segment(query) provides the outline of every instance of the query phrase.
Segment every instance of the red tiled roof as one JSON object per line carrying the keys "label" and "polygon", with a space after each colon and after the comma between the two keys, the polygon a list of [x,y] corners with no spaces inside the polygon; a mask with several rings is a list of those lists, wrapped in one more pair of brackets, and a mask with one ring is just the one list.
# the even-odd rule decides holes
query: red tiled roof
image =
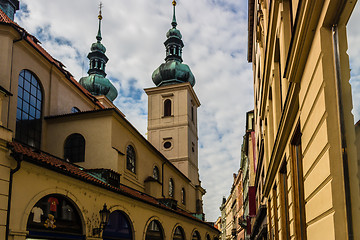
{"label": "red tiled roof", "polygon": [[65,66],[58,60],[54,58],[40,45],[39,46],[40,41],[34,36],[30,34],[16,23],[13,21],[0,9],[0,23],[3,23],[8,24],[15,28],[30,45],[42,55],[51,63],[55,65],[64,75],[64,76],[94,103],[100,108],[105,108],[94,96],[76,81],[73,77],[70,72],[64,69]]}
{"label": "red tiled roof", "polygon": [[168,207],[157,199],[151,196],[126,186],[121,184],[118,188],[110,185],[105,182],[98,179],[86,172],[86,170],[74,164],[65,161],[52,155],[36,149],[24,145],[14,141],[9,143],[9,147],[12,151],[12,156],[17,160],[21,159],[28,162],[53,170],[61,174],[65,174],[78,179],[107,189],[152,205],[166,210],[171,211],[184,216],[191,219],[205,224],[209,226],[206,222],[200,220],[184,210],[178,209],[175,210]]}

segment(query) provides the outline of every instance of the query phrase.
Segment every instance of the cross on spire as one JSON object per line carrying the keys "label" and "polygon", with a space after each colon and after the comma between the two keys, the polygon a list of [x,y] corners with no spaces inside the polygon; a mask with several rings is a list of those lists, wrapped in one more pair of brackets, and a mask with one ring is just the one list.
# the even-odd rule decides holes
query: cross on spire
{"label": "cross on spire", "polygon": [[99,24],[98,33],[96,38],[98,41],[99,43],[102,39],[101,34],[101,27],[102,13],[102,9],[103,5],[101,1],[99,4],[99,16],[98,14]]}
{"label": "cross on spire", "polygon": [[175,13],[175,8],[177,4],[176,0],[174,0],[172,1],[173,9],[173,19],[171,25],[174,27],[172,28],[176,28],[177,25]]}
{"label": "cross on spire", "polygon": [[101,1],[99,4],[99,15],[98,16],[99,20],[102,20],[102,9],[103,5]]}

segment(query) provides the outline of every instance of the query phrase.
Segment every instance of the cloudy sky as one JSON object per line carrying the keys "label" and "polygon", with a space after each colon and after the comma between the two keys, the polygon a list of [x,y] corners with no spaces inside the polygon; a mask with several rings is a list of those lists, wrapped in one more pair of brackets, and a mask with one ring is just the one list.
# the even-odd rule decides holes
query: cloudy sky
{"label": "cloudy sky", "polygon": [[[245,128],[245,113],[253,108],[252,72],[251,64],[247,63],[247,1],[235,0],[179,0],[177,7],[178,28],[182,33],[185,46],[183,50],[183,62],[189,65],[196,79],[195,90],[202,104],[198,111],[199,141],[199,165],[202,184],[207,191],[204,200],[204,210],[208,221],[215,221],[220,214],[219,209],[223,196],[228,197],[233,180],[232,173],[237,172],[240,164],[240,151]],[[106,46],[109,59],[106,70],[109,78],[120,92],[115,104],[144,136],[147,126],[147,96],[142,89],[154,86],[151,77],[153,71],[164,61],[165,51],[163,43],[166,39],[165,35],[170,26],[172,11],[171,0],[134,0],[128,1],[102,0],[103,6],[102,43]],[[98,0],[64,0],[60,1],[38,0],[20,0],[21,8],[16,15],[16,21],[42,42],[42,46],[54,57],[61,61],[76,78],[87,75],[88,65],[87,55],[97,33]],[[351,61],[352,67],[352,84],[360,89],[360,29],[349,32],[349,45],[354,57]],[[350,23],[354,26],[355,16],[360,21],[359,8]],[[359,106],[354,111],[357,120],[360,115]],[[360,97],[356,96],[356,101],[360,103]]]}

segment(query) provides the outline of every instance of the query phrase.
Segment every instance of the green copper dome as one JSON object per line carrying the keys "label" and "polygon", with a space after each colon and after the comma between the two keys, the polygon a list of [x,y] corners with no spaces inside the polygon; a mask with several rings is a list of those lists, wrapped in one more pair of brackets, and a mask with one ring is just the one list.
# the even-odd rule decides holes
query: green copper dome
{"label": "green copper dome", "polygon": [[182,36],[179,30],[175,28],[172,28],[171,30],[170,28],[166,35],[167,38],[174,37],[181,39],[182,39]]}
{"label": "green copper dome", "polygon": [[117,89],[113,85],[110,80],[106,78],[105,67],[108,60],[107,56],[105,54],[106,50],[105,46],[101,42],[102,39],[101,34],[101,19],[102,21],[101,9],[98,17],[99,21],[99,28],[97,36],[96,35],[97,42],[92,44],[91,48],[91,52],[87,56],[90,61],[90,66],[88,72],[89,76],[80,78],[79,83],[92,94],[96,96],[101,95],[105,95],[111,102],[117,97],[118,93]]}
{"label": "green copper dome", "polygon": [[106,49],[104,45],[99,42],[95,42],[97,43],[93,43],[91,47],[91,51],[93,52],[95,51],[99,51],[103,53],[107,52],[106,51]]}
{"label": "green copper dome", "polygon": [[96,96],[97,95],[104,95],[111,101],[112,101],[116,98],[118,94],[117,90],[108,79],[101,75],[97,74],[90,74],[90,75],[86,77],[82,77],[80,80],[80,84],[92,94]]}
{"label": "green copper dome", "polygon": [[193,86],[195,85],[195,79],[188,65],[182,63],[176,60],[169,60],[162,64],[154,71],[152,75],[152,79],[155,85],[158,86],[162,86],[172,84],[188,82]]}
{"label": "green copper dome", "polygon": [[177,2],[173,1],[173,19],[171,24],[172,28],[168,31],[166,35],[167,39],[164,43],[166,50],[166,54],[165,63],[161,64],[152,74],[152,80],[156,86],[162,86],[181,83],[188,82],[193,86],[195,85],[195,79],[188,65],[182,63],[182,49],[184,45],[182,41],[182,35],[178,29],[176,29],[177,24],[175,14],[175,8]]}

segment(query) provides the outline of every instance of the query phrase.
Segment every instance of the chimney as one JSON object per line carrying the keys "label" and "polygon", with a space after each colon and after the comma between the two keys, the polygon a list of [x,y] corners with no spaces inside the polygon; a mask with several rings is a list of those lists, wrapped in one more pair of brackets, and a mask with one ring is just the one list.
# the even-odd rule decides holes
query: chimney
{"label": "chimney", "polygon": [[0,0],[0,7],[3,12],[12,20],[14,20],[14,13],[15,15],[16,10],[19,10],[19,0]]}

